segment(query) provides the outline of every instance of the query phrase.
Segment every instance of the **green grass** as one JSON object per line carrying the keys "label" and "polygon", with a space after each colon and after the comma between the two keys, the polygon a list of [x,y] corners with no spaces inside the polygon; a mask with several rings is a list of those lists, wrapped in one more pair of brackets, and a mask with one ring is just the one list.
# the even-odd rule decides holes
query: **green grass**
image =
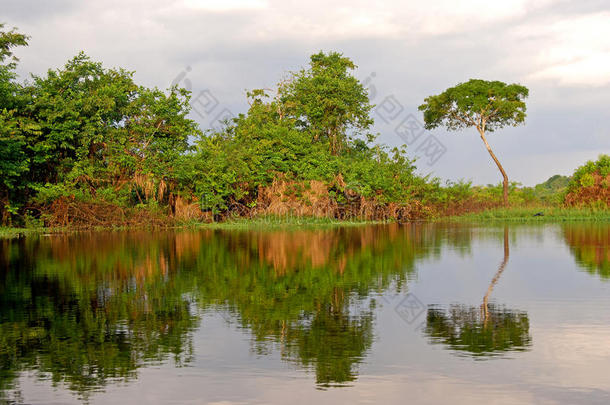
{"label": "green grass", "polygon": [[[310,228],[319,229],[350,226],[359,226],[384,223],[379,221],[349,220],[340,220],[328,218],[299,217],[289,216],[283,217],[269,216],[264,217],[246,218],[237,218],[224,221],[211,223],[191,222],[180,223],[173,226],[161,229],[213,229],[236,230],[247,230],[254,229],[258,230],[269,229],[297,229]],[[0,227],[0,239],[5,239],[48,233],[68,233],[98,231],[115,231],[139,229],[147,229],[150,227],[144,226],[142,227],[95,227],[87,229],[74,229],[69,227],[57,228],[6,228]]]}
{"label": "green grass", "polygon": [[42,232],[44,231],[44,229],[38,228],[34,229],[24,228],[14,228],[0,227],[0,239],[9,239],[19,237],[25,235],[30,235]]}
{"label": "green grass", "polygon": [[379,221],[349,220],[340,220],[332,218],[299,217],[291,216],[281,217],[283,216],[262,216],[264,217],[244,218],[240,218],[230,219],[222,222],[206,223],[207,224],[196,223],[188,226],[191,227],[213,229],[240,230],[254,229],[301,228],[328,228],[350,226],[359,226],[384,223]]}
{"label": "green grass", "polygon": [[[606,221],[610,222],[610,210],[606,209],[580,208],[548,207],[517,207],[513,208],[506,208],[492,209],[474,213],[469,213],[462,215],[443,218],[438,219],[444,221],[467,222],[487,222],[494,221],[517,222],[554,222],[577,221]],[[542,216],[533,216],[538,213],[542,213]]]}

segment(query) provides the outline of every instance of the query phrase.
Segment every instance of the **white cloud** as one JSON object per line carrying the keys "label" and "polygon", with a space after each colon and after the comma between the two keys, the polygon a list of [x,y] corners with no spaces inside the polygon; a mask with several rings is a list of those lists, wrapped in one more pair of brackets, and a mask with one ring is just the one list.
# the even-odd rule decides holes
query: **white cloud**
{"label": "white cloud", "polygon": [[540,69],[529,76],[533,79],[549,79],[557,81],[560,85],[577,85],[602,86],[610,83],[610,12],[601,12],[562,20],[542,29],[541,33],[547,40],[538,55],[537,59]]}
{"label": "white cloud", "polygon": [[517,0],[497,1],[475,0],[458,2],[451,0],[437,0],[425,2],[418,2],[410,4],[409,11],[413,16],[418,16],[420,23],[418,28],[424,34],[434,35],[455,33],[467,30],[477,30],[494,23],[525,15],[529,11],[535,10],[554,2],[550,0]]}
{"label": "white cloud", "polygon": [[[364,0],[336,0],[330,7],[327,0],[311,0],[307,2],[287,0],[271,0],[267,2],[258,1],[232,0],[227,3],[208,0],[186,0],[189,5],[195,3],[201,5],[200,9],[213,10],[213,4],[225,4],[225,8],[235,10],[253,9],[252,4],[258,4],[265,8],[265,12],[252,19],[249,25],[240,31],[250,36],[254,31],[259,39],[288,38],[307,40],[324,38],[349,39],[368,37],[381,38],[417,37],[435,35],[442,35],[477,29],[496,22],[524,15],[528,12],[549,4],[554,0],[507,0],[500,2],[477,0],[458,2],[452,0],[410,1],[389,0],[372,3]],[[232,6],[244,3],[242,7]]]}
{"label": "white cloud", "polygon": [[269,6],[268,2],[264,0],[184,0],[183,5],[187,8],[197,9],[201,10],[218,11],[246,10],[259,9],[264,9]]}

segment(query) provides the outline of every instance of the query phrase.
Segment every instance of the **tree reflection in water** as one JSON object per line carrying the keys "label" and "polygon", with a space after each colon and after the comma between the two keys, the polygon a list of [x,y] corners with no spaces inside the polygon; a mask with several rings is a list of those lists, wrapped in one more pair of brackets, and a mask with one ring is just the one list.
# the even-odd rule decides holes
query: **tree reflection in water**
{"label": "tree reflection in water", "polygon": [[247,232],[202,231],[198,232],[133,232],[99,233],[0,241],[0,391],[10,389],[23,370],[34,370],[41,377],[62,385],[86,398],[89,393],[117,380],[127,381],[137,378],[137,370],[149,364],[171,361],[179,367],[192,359],[193,333],[201,322],[202,312],[229,311],[234,321],[251,333],[253,350],[263,353],[278,348],[284,360],[313,371],[318,386],[344,385],[356,379],[359,364],[370,349],[373,338],[373,310],[369,294],[382,292],[391,285],[404,292],[419,259],[439,253],[441,244],[451,244],[463,250],[468,248],[471,234],[458,232],[445,235],[433,226],[390,226],[301,231]]}
{"label": "tree reflection in water", "polygon": [[438,308],[432,307],[428,309],[426,325],[424,332],[435,343],[443,344],[458,354],[471,356],[479,358],[489,358],[510,351],[525,351],[531,344],[531,338],[529,334],[529,319],[527,313],[498,306],[489,303],[490,296],[506,267],[510,256],[508,227],[505,226],[503,238],[504,257],[485,294],[480,308],[463,305],[451,305],[448,311]]}
{"label": "tree reflection in water", "polygon": [[603,280],[610,280],[610,227],[605,223],[588,223],[586,224],[566,224],[562,226],[562,233],[565,241],[576,261],[582,268],[592,275],[596,274]]}

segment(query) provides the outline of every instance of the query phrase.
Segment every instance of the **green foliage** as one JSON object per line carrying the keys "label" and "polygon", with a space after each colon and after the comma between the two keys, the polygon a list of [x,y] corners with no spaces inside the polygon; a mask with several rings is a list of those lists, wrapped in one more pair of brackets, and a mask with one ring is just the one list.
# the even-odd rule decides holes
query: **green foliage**
{"label": "green foliage", "polygon": [[337,52],[326,54],[320,52],[311,56],[310,67],[295,74],[285,83],[281,84],[279,90],[279,97],[283,106],[282,112],[296,120],[297,128],[308,132],[314,140],[325,139],[329,140],[331,153],[336,154],[345,147],[346,141],[351,137],[363,134],[373,123],[370,113],[373,106],[369,103],[368,92],[361,82],[349,73],[357,67],[350,59]]}
{"label": "green foliage", "polygon": [[600,155],[596,161],[589,161],[582,166],[576,169],[564,195],[564,203],[569,206],[587,206],[592,208],[607,209],[610,205],[610,156],[606,155]]}
{"label": "green foliage", "polygon": [[568,185],[568,192],[576,192],[582,187],[592,187],[595,183],[594,175],[600,176],[605,179],[610,173],[610,156],[601,154],[596,161],[588,161],[583,165],[577,168],[574,173],[571,180]]}
{"label": "green foliage", "polygon": [[[345,189],[352,190],[365,197],[375,198],[379,203],[407,201],[414,198],[422,198],[424,189],[431,188],[426,179],[416,176],[413,161],[408,158],[404,147],[389,150],[382,145],[375,145],[358,138],[350,138],[345,131],[333,141],[332,136],[320,136],[319,128],[330,122],[341,122],[340,127],[350,129],[352,136],[358,130],[366,130],[372,121],[369,116],[370,105],[364,105],[366,94],[356,79],[346,73],[346,68],[354,64],[335,53],[327,56],[320,54],[312,56],[312,67],[295,75],[292,84],[279,83],[277,96],[271,98],[265,90],[254,90],[248,93],[250,107],[247,113],[239,115],[225,131],[203,135],[196,143],[196,151],[182,160],[179,183],[196,195],[202,196],[202,207],[216,213],[227,209],[234,204],[249,206],[256,200],[258,188],[270,185],[277,178],[304,182],[311,180],[324,181],[331,189],[339,175],[346,185],[331,190],[331,196],[343,203]],[[347,110],[332,108],[313,119],[304,118],[317,103],[332,105],[338,101],[336,92],[317,92],[315,100],[310,98],[318,85],[322,86],[328,80],[332,88],[350,89],[347,95],[338,94],[346,99]],[[288,192],[298,197],[304,193],[302,189]],[[342,148],[335,148],[336,142],[340,142]],[[309,91],[302,90],[308,86],[314,86]]]}
{"label": "green foliage", "polygon": [[30,204],[49,204],[61,197],[85,201],[103,200],[124,205],[148,203],[156,204],[158,200],[167,200],[169,191],[176,186],[175,161],[180,159],[189,149],[188,139],[201,133],[194,122],[188,118],[190,94],[185,89],[173,88],[166,92],[137,85],[133,80],[133,73],[120,69],[107,69],[81,52],[61,69],[48,71],[45,76],[33,76],[33,82],[24,86],[15,84],[13,71],[16,61],[11,52],[11,47],[27,44],[27,37],[13,31],[0,33],[0,62],[10,60],[9,65],[0,65],[0,150],[3,158],[0,164],[0,208],[3,223],[8,223],[15,212],[13,208]]}
{"label": "green foliage", "polygon": [[[18,58],[15,57],[11,49],[17,46],[27,46],[29,37],[16,31],[16,29],[14,28],[9,31],[0,31],[0,63],[5,63],[8,58],[9,62],[9,66],[15,66],[10,64],[18,61]],[[0,23],[0,30],[4,29],[5,25],[4,23]]]}
{"label": "green foliage", "polygon": [[156,89],[149,89],[136,85],[132,79],[132,73],[122,70],[106,69],[81,53],[67,64],[63,70],[49,71],[46,77],[36,77],[33,85],[26,89],[33,101],[27,108],[28,115],[35,117],[40,124],[40,134],[30,139],[30,145],[32,164],[30,174],[32,183],[43,186],[48,183],[65,185],[69,190],[76,188],[88,188],[92,190],[103,185],[119,186],[135,175],[150,175],[158,181],[171,174],[174,160],[188,149],[188,137],[198,132],[194,123],[186,118],[189,110],[189,97],[185,90],[172,89],[168,95]]}
{"label": "green foliage", "polygon": [[[473,187],[472,194],[474,198],[481,202],[488,202],[486,203],[498,202],[502,200],[504,186],[501,182],[497,184],[489,184],[483,187],[479,186]],[[520,187],[520,183],[516,182],[510,182],[508,188],[508,194],[510,205],[523,206],[537,201],[535,196],[531,189]]]}
{"label": "green foliage", "polygon": [[20,104],[19,94],[21,87],[15,80],[16,76],[14,70],[18,60],[14,55],[12,49],[19,46],[27,45],[28,37],[19,33],[14,29],[4,32],[4,24],[0,24],[0,158],[0,224],[10,224],[17,211],[20,202],[17,196],[24,190],[20,179],[29,169],[26,153],[26,141],[25,134],[34,129],[16,110]]}
{"label": "green foliage", "polygon": [[579,181],[581,187],[590,187],[594,185],[595,183],[595,178],[594,178],[592,173],[584,173],[580,178],[580,183]]}
{"label": "green foliage", "polygon": [[560,191],[566,187],[570,181],[570,177],[566,176],[558,175],[554,175],[544,182],[536,186],[536,188],[540,188],[555,191],[555,192]]}
{"label": "green foliage", "polygon": [[0,161],[0,189],[4,190],[11,189],[19,186],[19,180],[22,175],[29,170],[28,160],[25,152],[26,144],[26,140],[23,134],[18,121],[14,119],[14,112],[4,110],[0,112],[0,155],[2,158]]}
{"label": "green foliage", "polygon": [[[279,179],[296,182],[285,193],[301,200],[311,179],[327,184],[332,199],[344,205],[348,191],[383,204],[428,198],[426,191],[441,191],[439,183],[415,175],[415,167],[403,147],[390,150],[382,145],[372,145],[373,138],[368,132],[373,122],[367,90],[350,72],[357,67],[350,59],[336,52],[320,53],[311,56],[310,65],[279,84],[276,95],[270,98],[268,91],[259,89],[248,92],[250,110],[234,119],[224,131],[203,133],[188,119],[190,94],[185,89],[171,88],[168,93],[136,85],[132,73],[122,69],[108,69],[81,53],[61,68],[33,78],[30,84],[11,87],[16,110],[0,110],[0,150],[5,158],[0,165],[5,193],[3,216],[24,205],[48,206],[61,199],[85,202],[108,202],[122,206],[167,207],[178,195],[189,201],[199,199],[202,210],[218,214],[237,206],[249,209],[255,206],[259,190]],[[11,46],[27,44],[26,38],[11,32],[5,34],[3,57],[9,58]]]}
{"label": "green foliage", "polygon": [[537,185],[532,189],[530,191],[534,197],[536,199],[543,203],[556,204],[562,203],[569,183],[571,179],[570,177],[559,175],[554,175],[544,182]]}
{"label": "green foliage", "polygon": [[[410,204],[415,201],[435,206],[454,203],[473,196],[470,184],[464,182],[441,184],[440,179],[417,176],[414,162],[404,147],[391,149],[373,142],[375,138],[368,132],[373,123],[367,89],[352,73],[356,66],[353,61],[337,52],[319,53],[311,56],[309,65],[278,84],[275,94],[258,88],[247,93],[250,109],[229,123],[223,131],[202,133],[188,116],[190,95],[186,90],[175,87],[166,92],[140,86],[133,81],[133,73],[122,69],[109,69],[81,53],[61,68],[33,78],[33,82],[23,86],[15,83],[11,74],[1,76],[11,98],[0,112],[0,151],[5,159],[0,163],[3,223],[7,223],[20,212],[23,224],[27,207],[50,207],[57,201],[114,204],[119,207],[144,207],[169,213],[178,196],[189,203],[198,199],[201,210],[223,215],[237,208],[242,213],[256,207],[260,190],[279,180],[287,182],[284,199],[297,199],[305,206],[313,203],[305,197],[312,180],[324,184],[332,203],[340,207],[364,197],[371,205]],[[11,47],[27,44],[27,37],[13,31],[3,34],[1,60],[12,58]],[[505,89],[493,82],[495,94],[506,96],[512,87]],[[1,72],[12,72],[15,60]],[[503,115],[507,108],[501,107],[496,114]]]}
{"label": "green foliage", "polygon": [[458,130],[468,127],[478,127],[485,131],[491,131],[507,126],[515,126],[524,122],[526,115],[526,105],[524,100],[530,92],[526,87],[516,84],[508,84],[498,81],[487,81],[476,79],[471,80],[448,89],[438,95],[427,97],[419,108],[424,114],[425,125],[428,130],[443,126],[450,130]]}
{"label": "green foliage", "polygon": [[20,46],[27,46],[29,37],[16,31],[16,28],[9,31],[4,31],[5,24],[0,23],[0,111],[7,109],[11,109],[15,107],[15,96],[19,88],[18,84],[14,82],[15,76],[14,70],[19,59],[13,53],[13,48]]}

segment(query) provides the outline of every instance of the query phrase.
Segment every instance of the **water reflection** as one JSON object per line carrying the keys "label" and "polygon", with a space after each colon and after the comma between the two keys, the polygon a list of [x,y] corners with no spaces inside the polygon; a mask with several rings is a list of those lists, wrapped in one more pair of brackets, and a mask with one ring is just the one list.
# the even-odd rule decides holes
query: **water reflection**
{"label": "water reflection", "polygon": [[[138,377],[139,370],[152,364],[194,365],[194,333],[205,327],[207,314],[227,314],[231,327],[246,331],[253,354],[277,354],[285,362],[312,373],[318,387],[354,385],[373,346],[378,310],[372,297],[395,291],[405,294],[416,278],[418,269],[425,259],[440,258],[442,252],[453,251],[467,260],[478,253],[471,246],[491,233],[487,230],[457,225],[426,224],[401,226],[395,225],[317,230],[257,232],[195,231],[97,233],[0,241],[0,395],[16,386],[20,374],[30,369],[43,378],[62,385],[86,399],[93,392],[118,381],[129,382]],[[504,257],[485,294],[481,308],[459,305],[429,308],[425,332],[431,341],[468,356],[484,358],[531,347],[529,314],[494,304],[490,298],[509,261],[509,231],[504,229]],[[608,262],[608,227],[595,232],[563,227],[566,242],[579,262],[584,260],[593,245],[595,272],[603,276]]]}
{"label": "water reflection", "polygon": [[86,392],[103,386],[110,381],[128,381],[136,377],[136,370],[144,364],[161,362],[171,358],[178,366],[188,362],[191,355],[189,332],[197,328],[197,318],[193,313],[191,304],[168,274],[171,265],[162,251],[143,252],[151,247],[134,247],[127,252],[109,247],[105,238],[84,238],[80,240],[63,237],[51,239],[13,242],[1,241],[0,250],[2,260],[0,291],[0,390],[11,389],[20,370],[35,370],[41,378],[64,383],[72,390],[86,396]]}
{"label": "water reflection", "polygon": [[228,232],[217,232],[205,239],[207,247],[201,250],[196,262],[188,267],[199,269],[196,291],[201,307],[221,305],[230,311],[242,327],[250,331],[253,338],[253,349],[258,353],[268,352],[271,347],[278,347],[283,359],[315,372],[316,383],[321,387],[344,385],[356,380],[358,366],[370,349],[373,339],[373,313],[372,302],[366,299],[372,291],[383,292],[390,284],[405,292],[410,277],[414,274],[416,260],[429,256],[441,243],[441,235],[429,226],[413,226],[401,227],[395,226],[348,228],[322,231]]}
{"label": "water reflection", "polygon": [[[150,363],[170,361],[177,365],[188,364],[192,354],[191,333],[198,325],[205,309],[229,311],[240,326],[249,330],[253,338],[253,350],[261,353],[279,346],[283,359],[315,371],[316,381],[320,386],[345,384],[356,379],[357,367],[373,341],[373,313],[370,302],[365,300],[370,291],[382,291],[391,283],[401,290],[405,290],[416,259],[437,253],[442,237],[430,227],[390,226],[317,231],[237,232],[122,233],[88,234],[0,242],[0,353],[1,359],[0,390],[9,389],[21,370],[34,369],[43,377],[67,384],[71,390],[84,394],[117,379],[128,380],[136,377],[138,368]],[[453,243],[468,244],[463,238],[453,238]]]}
{"label": "water reflection", "polygon": [[503,245],[504,256],[496,273],[491,281],[485,294],[480,308],[463,305],[451,305],[448,311],[436,307],[432,307],[428,309],[424,333],[431,338],[432,342],[446,345],[450,349],[459,354],[465,354],[481,358],[492,357],[507,351],[524,351],[531,345],[531,338],[529,334],[529,320],[528,313],[490,304],[489,300],[494,287],[498,282],[507,265],[510,255],[508,226],[504,226]]}
{"label": "water reflection", "polygon": [[582,268],[591,274],[597,274],[601,279],[610,280],[610,228],[607,224],[597,223],[589,223],[587,224],[567,224],[562,227],[563,238],[577,262]]}
{"label": "water reflection", "polygon": [[529,321],[527,313],[501,307],[489,305],[487,312],[487,317],[482,317],[479,308],[460,305],[452,305],[447,314],[443,309],[432,308],[428,310],[425,333],[430,337],[433,343],[441,343],[460,354],[465,354],[483,358],[493,357],[503,352],[512,351],[525,351],[531,344],[531,338],[529,334]]}

